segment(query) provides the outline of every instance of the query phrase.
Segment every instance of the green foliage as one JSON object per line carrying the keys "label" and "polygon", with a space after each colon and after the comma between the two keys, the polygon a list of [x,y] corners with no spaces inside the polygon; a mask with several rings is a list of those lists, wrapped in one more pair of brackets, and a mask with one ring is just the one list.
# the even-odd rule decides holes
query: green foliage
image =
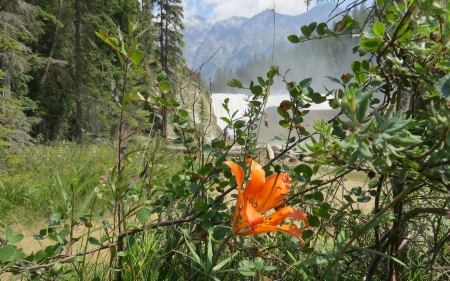
{"label": "green foliage", "polygon": [[[231,141],[219,139],[207,140],[207,99],[202,99],[198,84],[191,82],[199,92],[188,99],[180,86],[173,82],[170,72],[150,73],[143,65],[145,58],[139,44],[138,26],[130,23],[127,34],[114,38],[109,30],[97,31],[97,35],[113,56],[121,87],[107,88],[116,97],[114,125],[120,128],[114,150],[102,146],[102,153],[81,153],[82,146],[65,147],[58,153],[54,147],[41,147],[26,154],[27,160],[14,155],[0,179],[0,208],[6,218],[0,229],[0,262],[2,271],[28,278],[99,280],[113,276],[119,280],[220,280],[282,278],[289,280],[401,280],[442,280],[448,265],[448,206],[449,184],[450,118],[447,89],[449,69],[446,51],[450,30],[447,23],[448,9],[433,1],[396,3],[378,0],[363,19],[355,12],[347,14],[330,29],[326,23],[313,23],[299,27],[304,37],[295,35],[288,38],[297,46],[320,39],[315,51],[326,50],[334,45],[338,50],[327,57],[330,68],[336,67],[342,48],[354,44],[353,52],[362,56],[348,62],[348,71],[339,78],[327,77],[334,84],[321,92],[314,90],[316,79],[297,74],[291,79],[276,66],[268,66],[262,74],[254,73],[249,81],[242,75],[227,78],[229,86],[252,93],[243,119],[235,118],[237,112],[230,112],[227,98],[223,104],[228,116],[221,116],[235,135]],[[221,163],[232,159],[244,167],[245,154],[257,159],[257,138],[267,100],[278,80],[290,96],[278,107],[279,124],[289,130],[281,152],[263,166],[267,176],[283,170],[291,176],[291,191],[285,204],[304,210],[310,227],[301,234],[306,243],[303,248],[284,234],[233,237],[230,228],[233,220],[236,179]],[[170,111],[170,121],[179,133],[169,148],[159,137],[151,137],[141,142],[130,137],[124,126],[141,103]],[[29,254],[16,245],[25,237],[12,226],[16,214],[40,212],[47,217],[48,222],[35,233],[35,238],[50,243],[44,248]],[[313,121],[314,132],[308,132],[302,125],[310,113],[308,106],[326,102],[340,111],[333,119]],[[138,75],[145,75],[153,84],[152,92],[145,96],[131,87]],[[87,258],[103,251],[110,252],[107,260]],[[236,143],[241,146],[237,157],[232,157],[229,152]],[[288,152],[295,152],[288,159],[302,159],[289,163],[284,158]],[[86,229],[82,234],[75,234],[77,226]],[[166,94],[179,92],[180,99]]]}

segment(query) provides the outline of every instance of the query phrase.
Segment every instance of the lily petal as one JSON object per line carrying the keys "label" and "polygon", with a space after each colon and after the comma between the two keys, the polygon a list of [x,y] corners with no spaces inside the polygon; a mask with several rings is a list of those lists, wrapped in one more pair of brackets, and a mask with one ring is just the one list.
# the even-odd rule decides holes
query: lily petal
{"label": "lily petal", "polygon": [[290,190],[291,186],[291,179],[288,174],[284,173],[280,173],[269,176],[266,180],[264,187],[260,189],[258,193],[257,193],[253,202],[253,205],[256,210],[262,213],[283,204],[286,198],[287,194]]}
{"label": "lily petal", "polygon": [[239,216],[239,210],[241,206],[243,203],[242,188],[244,177],[244,172],[242,167],[235,163],[230,161],[226,161],[222,163],[230,167],[236,179],[238,185],[237,192],[238,192],[238,196],[234,211],[232,229],[232,231],[235,235],[239,230],[240,229],[236,227],[238,222]]}
{"label": "lily petal", "polygon": [[239,233],[239,235],[254,235],[272,232],[284,232],[296,237],[302,243],[302,247],[304,247],[305,243],[301,237],[301,231],[295,225],[291,225],[289,224],[278,227],[270,225],[267,225],[261,224],[256,226],[255,230],[250,229]]}
{"label": "lily petal", "polygon": [[243,168],[239,165],[233,162],[229,161],[225,161],[221,163],[224,164],[230,167],[236,179],[238,186],[242,188],[244,177],[244,172]]}
{"label": "lily petal", "polygon": [[275,226],[277,225],[284,220],[288,218],[291,218],[295,220],[301,221],[305,221],[306,225],[302,228],[306,228],[310,226],[309,225],[306,214],[303,212],[297,209],[288,206],[277,210],[276,212],[265,218],[264,217],[264,222],[261,224]]}
{"label": "lily petal", "polygon": [[243,209],[245,212],[245,217],[248,224],[252,230],[255,230],[256,226],[264,222],[265,220],[265,218],[258,212],[253,208],[251,204],[247,203],[246,202]]}
{"label": "lily petal", "polygon": [[249,202],[252,203],[257,194],[260,190],[260,189],[264,187],[266,181],[265,176],[265,172],[260,164],[252,160],[251,165],[250,180],[246,186],[245,191],[244,189],[243,195],[245,202]]}

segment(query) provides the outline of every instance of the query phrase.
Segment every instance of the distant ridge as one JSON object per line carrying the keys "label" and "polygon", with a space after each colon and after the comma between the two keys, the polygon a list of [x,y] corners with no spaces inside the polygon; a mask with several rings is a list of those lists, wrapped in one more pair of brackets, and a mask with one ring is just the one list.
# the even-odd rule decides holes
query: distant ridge
{"label": "distant ridge", "polygon": [[[184,40],[185,44],[183,51],[188,67],[195,70],[202,66],[201,73],[205,79],[212,77],[218,67],[225,69],[235,69],[248,61],[254,57],[259,57],[264,54],[268,55],[272,52],[273,29],[273,13],[269,8],[250,18],[240,17],[234,17],[219,21],[211,25],[205,17],[199,16],[190,17],[185,20]],[[284,42],[288,43],[287,36],[291,34],[300,34],[300,27],[313,21],[320,22],[326,21],[335,7],[334,3],[325,3],[315,7],[307,12],[296,16],[292,16],[276,13],[276,43],[280,42]],[[201,66],[215,53],[216,53],[207,64]],[[338,8],[334,13],[341,12]]]}

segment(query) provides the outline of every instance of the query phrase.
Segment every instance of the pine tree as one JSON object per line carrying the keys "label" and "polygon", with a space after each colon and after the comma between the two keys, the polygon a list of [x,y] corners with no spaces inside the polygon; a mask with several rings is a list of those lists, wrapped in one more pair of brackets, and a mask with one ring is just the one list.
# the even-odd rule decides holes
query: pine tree
{"label": "pine tree", "polygon": [[[8,151],[15,150],[23,144],[29,142],[30,138],[29,132],[32,124],[35,120],[26,116],[25,111],[35,109],[35,104],[28,97],[29,90],[27,84],[31,78],[28,74],[28,72],[42,65],[43,58],[33,54],[30,44],[35,41],[42,31],[42,24],[38,17],[39,11],[37,7],[20,0],[16,0],[0,6],[0,153],[3,157]],[[5,153],[5,148],[10,148]]]}
{"label": "pine tree", "polygon": [[[182,49],[184,45],[183,36],[179,31],[184,30],[184,26],[182,22],[183,16],[183,7],[181,6],[182,0],[156,0],[159,7],[160,32],[159,37],[159,51],[161,67],[168,75],[168,79],[172,82],[172,86],[176,80],[175,74],[180,70],[182,65],[184,65],[184,59],[182,55]],[[162,135],[167,138],[167,108],[163,107],[162,112]]]}

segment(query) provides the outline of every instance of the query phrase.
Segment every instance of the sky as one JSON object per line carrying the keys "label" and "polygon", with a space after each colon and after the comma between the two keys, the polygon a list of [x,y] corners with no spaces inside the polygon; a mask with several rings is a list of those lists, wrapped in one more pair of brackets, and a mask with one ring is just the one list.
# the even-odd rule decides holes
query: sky
{"label": "sky", "polygon": [[287,15],[298,15],[308,11],[304,0],[228,0],[183,0],[183,5],[185,13],[184,18],[186,19],[194,15],[201,15],[206,17],[213,22],[220,20],[229,18],[233,16],[240,16],[249,18],[267,9],[273,9],[275,4],[275,12]]}

